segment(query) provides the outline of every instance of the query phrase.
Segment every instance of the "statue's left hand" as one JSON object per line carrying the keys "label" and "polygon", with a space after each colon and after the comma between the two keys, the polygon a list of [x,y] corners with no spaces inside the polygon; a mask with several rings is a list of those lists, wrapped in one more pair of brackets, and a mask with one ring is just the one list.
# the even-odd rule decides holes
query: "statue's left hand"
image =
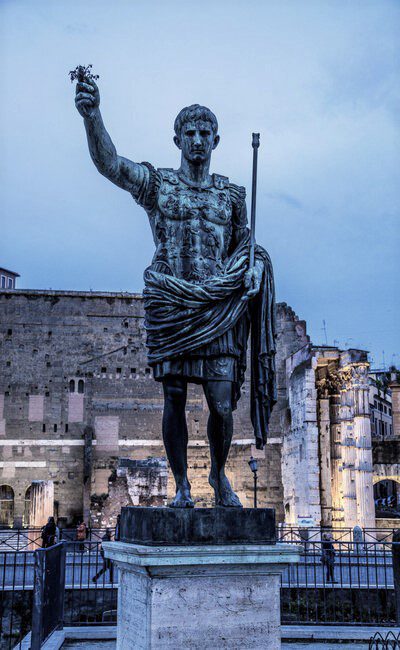
{"label": "statue's left hand", "polygon": [[248,300],[252,298],[257,295],[260,290],[264,267],[263,263],[259,259],[255,263],[254,267],[247,270],[244,276],[244,285],[247,289],[247,293],[243,295],[242,300]]}

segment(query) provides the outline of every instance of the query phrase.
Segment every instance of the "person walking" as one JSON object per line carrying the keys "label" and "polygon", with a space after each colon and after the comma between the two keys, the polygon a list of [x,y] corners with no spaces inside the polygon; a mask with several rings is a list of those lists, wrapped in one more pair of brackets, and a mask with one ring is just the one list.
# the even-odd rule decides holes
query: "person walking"
{"label": "person walking", "polygon": [[48,548],[52,546],[56,543],[56,538],[57,528],[55,522],[54,517],[50,516],[46,525],[42,529],[41,537],[42,539],[42,548]]}
{"label": "person walking", "polygon": [[323,533],[322,538],[322,551],[321,560],[322,564],[326,567],[326,580],[327,582],[331,581],[333,583],[338,582],[334,580],[335,550],[333,544],[333,536],[329,533]]}
{"label": "person walking", "polygon": [[80,541],[79,547],[79,551],[83,553],[85,549],[84,541],[86,540],[87,535],[87,531],[86,524],[82,521],[81,520],[78,524],[76,531],[76,539],[79,543]]}
{"label": "person walking", "polygon": [[[110,582],[113,583],[113,565],[112,561],[108,558],[106,558],[104,552],[103,548],[101,543],[100,548],[100,554],[102,558],[102,567],[91,580],[96,583],[100,576],[104,574],[108,569],[110,574]],[[102,542],[107,541],[111,541],[111,532],[109,528],[107,528],[105,533],[102,538]]]}

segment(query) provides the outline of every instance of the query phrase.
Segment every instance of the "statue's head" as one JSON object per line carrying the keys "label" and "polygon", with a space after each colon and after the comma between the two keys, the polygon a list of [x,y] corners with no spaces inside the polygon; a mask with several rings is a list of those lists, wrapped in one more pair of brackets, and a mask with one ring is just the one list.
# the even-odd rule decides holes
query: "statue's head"
{"label": "statue's head", "polygon": [[212,111],[206,107],[196,104],[183,108],[175,119],[174,128],[175,132],[174,141],[176,145],[182,152],[183,157],[191,162],[199,164],[209,159],[212,151],[219,144],[218,125],[216,117]]}

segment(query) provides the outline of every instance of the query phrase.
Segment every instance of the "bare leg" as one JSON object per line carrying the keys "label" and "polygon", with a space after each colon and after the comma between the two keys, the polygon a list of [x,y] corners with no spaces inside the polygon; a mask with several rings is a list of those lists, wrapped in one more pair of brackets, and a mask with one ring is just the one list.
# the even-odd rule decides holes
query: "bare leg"
{"label": "bare leg", "polygon": [[232,402],[232,383],[227,381],[209,381],[204,384],[204,390],[210,412],[207,431],[210,446],[211,462],[211,469],[209,481],[215,492],[215,505],[231,507],[241,507],[240,500],[234,492],[225,474],[225,466],[231,444],[233,429]]}
{"label": "bare leg", "polygon": [[187,477],[187,456],[188,434],[185,410],[187,391],[187,384],[186,380],[174,377],[163,380],[164,400],[164,409],[162,427],[164,444],[169,462],[173,473],[176,485],[176,495],[173,501],[169,505],[173,507],[194,507],[194,503],[191,498],[190,491],[190,484]]}

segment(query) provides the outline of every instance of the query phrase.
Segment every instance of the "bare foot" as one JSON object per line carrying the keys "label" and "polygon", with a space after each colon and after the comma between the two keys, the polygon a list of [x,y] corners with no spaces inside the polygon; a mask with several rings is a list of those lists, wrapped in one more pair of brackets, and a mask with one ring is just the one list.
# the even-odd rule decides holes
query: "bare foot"
{"label": "bare foot", "polygon": [[182,508],[194,508],[194,503],[191,497],[190,491],[190,487],[181,487],[177,489],[175,498],[169,503],[169,507]]}
{"label": "bare foot", "polygon": [[215,494],[215,506],[232,507],[243,507],[238,497],[230,485],[229,481],[225,475],[217,479],[209,475],[209,484],[213,487]]}

